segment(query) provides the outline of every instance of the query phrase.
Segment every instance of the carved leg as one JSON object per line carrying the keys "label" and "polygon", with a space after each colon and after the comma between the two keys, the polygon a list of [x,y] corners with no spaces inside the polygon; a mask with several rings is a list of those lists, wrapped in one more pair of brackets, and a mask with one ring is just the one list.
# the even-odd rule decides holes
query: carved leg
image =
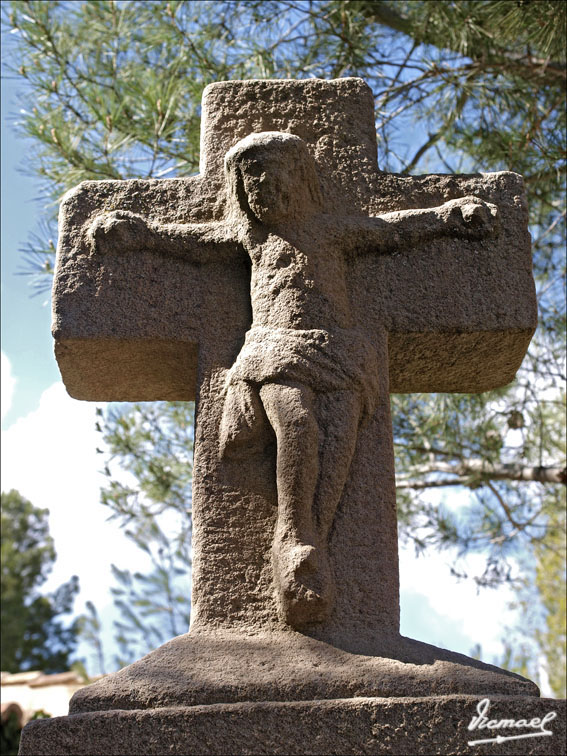
{"label": "carved leg", "polygon": [[353,391],[338,391],[320,395],[317,404],[317,415],[319,426],[325,430],[320,442],[319,459],[319,481],[315,497],[314,516],[316,520],[319,538],[322,544],[326,545],[334,519],[336,510],[342,495],[356,447],[362,404],[360,393]]}
{"label": "carved leg", "polygon": [[318,621],[326,615],[329,607],[329,588],[319,569],[318,541],[313,519],[313,505],[318,476],[319,427],[315,416],[313,392],[308,387],[274,384],[261,386],[260,396],[270,423],[276,434],[277,446],[277,474],[278,512],[272,552],[274,573],[279,610],[285,621],[293,626]]}
{"label": "carved leg", "polygon": [[329,586],[328,593],[330,598],[334,588],[334,577],[331,571],[329,559],[329,536],[349,472],[357,441],[361,409],[361,397],[356,391],[341,391],[323,394],[318,397],[317,406],[318,425],[325,431],[321,436],[319,450],[319,479],[314,501],[313,516],[318,538],[319,570],[321,583]]}
{"label": "carved leg", "polygon": [[251,447],[261,438],[261,433],[265,420],[264,412],[255,388],[243,380],[229,386],[226,393],[219,433],[220,450],[219,448],[219,457],[240,458],[245,458],[249,455]]}

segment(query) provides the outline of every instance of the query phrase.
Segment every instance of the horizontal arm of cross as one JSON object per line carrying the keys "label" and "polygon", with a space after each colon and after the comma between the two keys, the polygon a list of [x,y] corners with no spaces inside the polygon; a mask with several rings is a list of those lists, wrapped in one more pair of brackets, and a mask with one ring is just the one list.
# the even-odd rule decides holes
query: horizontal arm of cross
{"label": "horizontal arm of cross", "polygon": [[497,232],[498,208],[493,204],[470,196],[449,201],[439,206],[431,208],[397,211],[370,217],[355,217],[347,222],[343,232],[345,239],[355,254],[381,253],[386,254],[405,248],[412,249],[438,238],[447,237],[470,239],[482,239]]}
{"label": "horizontal arm of cross", "polygon": [[148,221],[140,215],[126,211],[114,211],[98,215],[89,228],[87,235],[92,252],[105,254],[140,249],[158,253],[172,257],[180,257],[192,263],[205,263],[228,259],[243,249],[236,241],[227,223],[217,222],[181,224],[175,223],[164,224]]}

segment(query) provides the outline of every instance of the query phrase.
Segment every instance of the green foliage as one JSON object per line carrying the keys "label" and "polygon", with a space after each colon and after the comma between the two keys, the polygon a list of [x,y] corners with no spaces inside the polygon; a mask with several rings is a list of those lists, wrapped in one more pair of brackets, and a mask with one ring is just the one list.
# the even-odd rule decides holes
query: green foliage
{"label": "green foliage", "polygon": [[[81,639],[91,646],[95,651],[99,674],[106,674],[104,652],[101,634],[102,634],[102,625],[95,606],[91,601],[86,601],[86,608],[87,612],[78,618],[78,633]],[[89,676],[83,663],[76,661],[72,668],[79,673],[86,683],[89,681]]]}
{"label": "green foliage", "polygon": [[47,713],[42,709],[34,712],[30,720],[44,719],[51,718],[51,715]]}
{"label": "green foliage", "polygon": [[16,712],[11,712],[4,723],[3,721],[0,726],[0,753],[3,756],[18,756],[21,733],[22,729],[20,725],[20,718]]}
{"label": "green foliage", "polygon": [[[84,663],[82,660],[74,662],[71,666],[71,671],[75,672],[80,678],[81,682],[88,684],[92,681],[91,680]],[[82,620],[80,616],[79,621]],[[80,630],[79,631],[79,635],[81,635]]]}
{"label": "green foliage", "polygon": [[558,502],[549,497],[546,503],[547,527],[545,537],[534,542],[533,549],[524,560],[524,568],[521,582],[518,588],[515,606],[519,611],[520,621],[517,627],[509,629],[503,641],[505,652],[503,658],[494,662],[499,665],[530,678],[539,684],[543,682],[543,671],[553,695],[558,698],[566,698],[566,597],[567,593],[565,563],[566,533],[566,515],[564,505],[557,506]]}
{"label": "green foliage", "polygon": [[104,470],[110,484],[102,490],[102,500],[112,513],[111,517],[119,520],[129,538],[147,554],[150,567],[147,575],[112,565],[116,585],[111,591],[122,618],[115,625],[119,653],[114,661],[119,667],[128,664],[170,638],[187,631],[189,624],[190,589],[189,585],[191,529],[191,495],[193,432],[193,404],[180,402],[114,406],[106,415],[103,438],[110,458]]}
{"label": "green foliage", "polygon": [[[475,578],[479,584],[491,584],[510,578],[509,557],[518,558],[551,535],[549,513],[561,511],[565,501],[564,467],[553,468],[554,461],[565,459],[564,396],[557,390],[557,398],[543,401],[534,397],[530,378],[521,373],[511,388],[474,396],[458,395],[417,395],[392,397],[396,459],[400,472],[397,478],[401,536],[414,541],[419,548],[454,546],[463,556],[472,551],[483,552],[487,556],[485,573]],[[458,485],[467,487],[470,493],[467,504],[453,505],[454,488]],[[432,501],[431,490],[439,492]]]}
{"label": "green foliage", "polygon": [[[8,716],[6,720],[1,723],[0,728],[0,754],[3,756],[18,756],[21,735],[22,729],[20,723],[20,718],[16,712],[12,711]],[[30,718],[30,720],[50,718],[50,715],[41,710],[37,710]]]}
{"label": "green foliage", "polygon": [[[562,643],[539,570],[554,571],[546,564],[557,512],[564,506],[565,256],[565,3],[560,0],[466,0],[452,1],[298,0],[95,2],[12,2],[3,4],[5,26],[16,49],[11,70],[23,82],[22,111],[15,119],[16,129],[31,138],[30,170],[43,178],[45,195],[53,202],[82,179],[184,176],[198,171],[200,97],[205,84],[220,79],[363,76],[374,91],[380,168],[404,173],[515,170],[525,177],[541,325],[514,385],[482,396],[413,395],[392,397],[402,535],[420,547],[456,547],[462,553],[475,549],[486,553],[486,570],[476,578],[483,585],[509,579],[520,556],[530,567],[531,587],[546,608],[538,623],[541,648]],[[99,421],[115,464],[125,467],[130,477],[126,481],[110,466],[103,501],[151,561],[150,578],[116,568],[117,598],[123,611],[122,644],[132,649],[134,633],[147,648],[165,635],[185,629],[187,617],[177,617],[179,598],[186,607],[187,588],[178,589],[174,572],[188,569],[189,513],[191,460],[190,407],[163,404],[157,415],[145,405],[117,408]],[[50,284],[54,243],[39,238],[26,248],[38,281]],[[468,491],[466,505],[453,493]],[[442,504],[431,492],[445,492]]]}
{"label": "green foliage", "polygon": [[545,540],[541,539],[536,543],[534,553],[535,568],[533,576],[527,587],[530,597],[525,602],[525,607],[534,601],[539,606],[542,618],[535,628],[534,637],[545,667],[551,689],[557,698],[565,698],[567,694],[566,675],[566,624],[567,610],[566,601],[567,591],[565,565],[566,535],[566,524],[565,507],[550,507],[548,513],[548,526]]}
{"label": "green foliage", "polygon": [[59,617],[72,611],[73,601],[79,589],[78,578],[74,576],[49,596],[39,594],[38,589],[45,581],[55,559],[53,541],[49,534],[47,519],[48,511],[36,508],[16,491],[1,494],[2,513],[1,518],[1,565],[2,571],[1,594],[1,654],[3,667],[13,672],[36,668],[47,673],[67,671],[77,643],[77,622],[65,627]]}

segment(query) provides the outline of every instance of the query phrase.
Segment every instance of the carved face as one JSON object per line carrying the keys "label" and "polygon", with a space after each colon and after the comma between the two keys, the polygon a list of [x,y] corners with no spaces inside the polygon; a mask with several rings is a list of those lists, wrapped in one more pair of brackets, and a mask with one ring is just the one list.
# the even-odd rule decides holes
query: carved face
{"label": "carved face", "polygon": [[301,190],[301,180],[298,170],[293,166],[288,166],[283,163],[281,156],[265,154],[257,157],[244,157],[240,162],[240,167],[244,188],[250,209],[261,222],[271,224],[283,221],[292,215],[293,205],[292,201],[294,194]]}
{"label": "carved face", "polygon": [[260,132],[250,134],[232,147],[225,156],[225,168],[228,192],[228,209],[238,217],[243,212],[250,212],[262,223],[270,225],[293,219],[305,221],[322,204],[316,166],[304,141],[298,136],[282,132]]}

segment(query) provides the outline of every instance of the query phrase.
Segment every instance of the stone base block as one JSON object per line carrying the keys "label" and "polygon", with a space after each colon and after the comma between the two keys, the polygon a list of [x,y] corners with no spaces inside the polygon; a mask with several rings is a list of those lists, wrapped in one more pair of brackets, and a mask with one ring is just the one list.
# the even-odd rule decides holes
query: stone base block
{"label": "stone base block", "polygon": [[362,645],[348,651],[293,631],[272,631],[247,635],[238,631],[192,632],[174,638],[136,662],[78,691],[71,700],[69,714],[78,714],[108,710],[144,710],[229,703],[366,698],[406,698],[454,695],[539,697],[539,690],[533,682],[512,673],[456,653],[400,636],[377,636],[371,649]]}
{"label": "stone base block", "polygon": [[[460,695],[419,698],[363,698],[278,702],[246,702],[141,710],[112,710],[86,713],[30,722],[23,731],[19,756],[130,756],[256,754],[400,754],[462,754],[498,756],[502,754],[565,754],[565,701],[522,696],[492,696],[485,712],[493,727],[469,730],[469,725],[478,712],[481,697]],[[543,734],[540,723],[547,716],[543,729],[553,734]]]}

